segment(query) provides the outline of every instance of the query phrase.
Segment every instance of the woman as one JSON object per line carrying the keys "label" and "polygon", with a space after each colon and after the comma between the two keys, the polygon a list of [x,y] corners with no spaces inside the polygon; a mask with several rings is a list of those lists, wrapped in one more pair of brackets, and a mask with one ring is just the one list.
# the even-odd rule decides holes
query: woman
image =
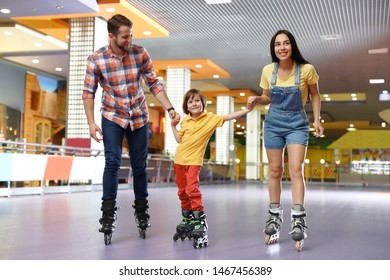
{"label": "woman", "polygon": [[320,122],[320,96],[318,86],[319,77],[313,66],[302,57],[294,37],[288,30],[280,30],[271,38],[270,49],[272,57],[272,63],[265,66],[262,72],[260,86],[263,90],[262,96],[249,97],[248,106],[255,104],[271,104],[265,119],[264,134],[264,142],[269,163],[269,178],[268,185],[270,202],[269,207],[270,216],[266,223],[264,231],[266,235],[265,242],[269,244],[277,242],[283,219],[283,209],[280,203],[281,199],[281,180],[283,172],[284,151],[287,146],[288,158],[288,165],[290,173],[292,186],[291,235],[296,244],[296,250],[301,251],[303,244],[303,240],[307,237],[306,232],[307,227],[305,221],[306,213],[304,205],[305,191],[305,182],[303,172],[303,166],[307,148],[309,135],[309,122],[303,107],[308,99],[309,93],[312,104],[314,117],[314,125],[316,137],[322,136],[324,130]]}

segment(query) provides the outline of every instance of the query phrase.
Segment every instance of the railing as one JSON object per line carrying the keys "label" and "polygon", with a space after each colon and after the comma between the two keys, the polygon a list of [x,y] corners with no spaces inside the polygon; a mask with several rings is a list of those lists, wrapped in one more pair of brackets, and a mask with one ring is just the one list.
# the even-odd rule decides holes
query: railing
{"label": "railing", "polygon": [[[0,141],[0,196],[8,196],[22,194],[34,194],[57,193],[81,191],[91,191],[101,189],[103,171],[105,162],[103,150],[64,146],[38,144],[9,141]],[[149,154],[147,161],[147,171],[150,183],[162,184],[174,182],[173,161],[171,157],[163,155]],[[200,181],[221,181],[230,180],[232,169],[232,165],[220,164],[207,160],[201,170]],[[132,176],[129,156],[124,153],[118,176],[121,183],[120,188],[131,188]]]}
{"label": "railing", "polygon": [[[101,189],[103,171],[105,162],[103,150],[64,146],[38,144],[9,141],[0,141],[0,196],[8,196],[20,194],[38,194],[83,191],[91,191]],[[382,174],[373,174],[362,169],[357,169],[350,166],[342,166],[334,164],[306,164],[304,171],[307,182],[334,182],[340,184],[381,185],[390,185],[390,169],[387,165]],[[245,179],[245,172],[247,167],[258,168],[259,181],[268,181],[268,164],[243,163],[235,164],[223,164],[210,160],[205,160],[200,173],[200,182],[206,182],[227,181]],[[149,154],[147,161],[147,171],[150,184],[168,184],[175,181],[173,169],[173,159],[169,156],[153,154]],[[124,153],[119,173],[120,188],[131,188],[132,180],[132,175],[129,156]],[[284,169],[283,180],[290,180],[287,162]]]}

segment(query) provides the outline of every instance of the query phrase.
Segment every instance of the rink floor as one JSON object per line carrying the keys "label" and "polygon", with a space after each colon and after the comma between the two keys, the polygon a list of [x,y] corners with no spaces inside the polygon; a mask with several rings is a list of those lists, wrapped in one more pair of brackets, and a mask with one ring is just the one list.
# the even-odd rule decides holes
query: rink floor
{"label": "rink floor", "polygon": [[306,200],[308,235],[301,253],[296,252],[293,241],[288,234],[290,227],[291,190],[287,183],[283,186],[282,201],[284,208],[284,220],[279,243],[265,246],[263,228],[267,216],[268,196],[267,187],[259,182],[246,181],[226,184],[201,185],[209,229],[209,247],[195,250],[189,240],[173,242],[172,237],[181,218],[176,186],[150,186],[149,191],[151,222],[152,226],[147,230],[146,239],[140,238],[134,222],[132,205],[133,197],[132,189],[118,191],[118,216],[117,227],[113,235],[111,245],[105,246],[102,233],[98,232],[99,224],[101,191],[58,194],[18,196],[8,198],[4,197],[0,198],[0,259],[5,260],[248,260],[390,260],[390,187],[341,186],[334,184],[309,183],[307,187]]}

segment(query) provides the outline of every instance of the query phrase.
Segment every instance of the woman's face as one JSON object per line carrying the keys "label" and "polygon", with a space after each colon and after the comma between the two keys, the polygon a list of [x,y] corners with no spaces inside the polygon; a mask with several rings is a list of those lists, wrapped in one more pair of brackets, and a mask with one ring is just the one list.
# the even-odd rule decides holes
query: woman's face
{"label": "woman's face", "polygon": [[292,50],[291,43],[287,35],[286,35],[282,33],[282,34],[277,35],[275,39],[275,43],[274,48],[276,57],[281,61],[291,59],[292,55]]}

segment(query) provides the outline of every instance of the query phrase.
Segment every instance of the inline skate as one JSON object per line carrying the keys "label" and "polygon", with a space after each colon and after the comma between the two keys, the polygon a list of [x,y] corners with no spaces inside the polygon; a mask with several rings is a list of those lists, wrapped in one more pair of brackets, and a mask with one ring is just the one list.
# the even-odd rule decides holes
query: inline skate
{"label": "inline skate", "polygon": [[144,240],[146,236],[146,232],[147,228],[151,226],[150,221],[149,223],[150,216],[148,212],[149,205],[147,200],[146,199],[144,200],[135,200],[134,203],[133,207],[135,210],[134,215],[136,224],[139,230],[140,238],[141,236]]}
{"label": "inline skate", "polygon": [[116,212],[118,209],[115,200],[103,200],[101,206],[102,216],[99,220],[100,225],[101,223],[101,227],[98,231],[104,233],[104,239],[105,245],[107,245],[111,244],[111,242],[112,234],[115,228],[116,224],[117,217]]}
{"label": "inline skate", "polygon": [[177,225],[176,229],[176,233],[174,234],[173,239],[175,242],[179,239],[184,240],[185,238],[192,239],[192,232],[194,228],[193,224],[193,214],[191,210],[182,210],[182,218],[181,223]]}
{"label": "inline skate", "polygon": [[266,222],[266,225],[264,230],[262,231],[266,234],[265,239],[265,244],[267,245],[272,244],[278,242],[279,238],[279,234],[282,226],[283,220],[283,207],[279,204],[275,203],[271,203],[269,206],[269,214],[270,214],[269,218]]}
{"label": "inline skate", "polygon": [[304,243],[304,239],[307,238],[306,230],[307,228],[305,219],[306,215],[306,212],[303,206],[299,204],[296,204],[292,206],[291,213],[291,232],[289,233],[294,241],[295,241],[295,246],[297,251],[299,252],[302,250]]}
{"label": "inline skate", "polygon": [[208,239],[207,230],[208,228],[206,218],[206,214],[202,211],[193,211],[193,213],[194,219],[192,224],[193,226],[192,236],[193,238],[193,246],[196,250],[197,249],[204,246],[204,247],[208,246]]}

